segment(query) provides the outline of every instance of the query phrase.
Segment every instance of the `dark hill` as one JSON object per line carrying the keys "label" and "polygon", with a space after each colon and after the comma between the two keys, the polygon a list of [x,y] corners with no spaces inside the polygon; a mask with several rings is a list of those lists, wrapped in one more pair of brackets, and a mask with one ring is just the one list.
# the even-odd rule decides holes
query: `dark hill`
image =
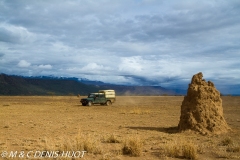
{"label": "dark hill", "polygon": [[0,74],[0,95],[47,95],[51,94],[58,95],[68,95],[73,94],[77,95],[78,94],[82,95],[86,95],[91,92],[95,92],[99,90],[101,88],[91,85],[87,85],[74,80],[62,79],[43,79],[37,78],[31,77],[33,78],[27,78],[19,76],[11,76],[3,74]]}
{"label": "dark hill", "polygon": [[173,95],[177,94],[174,91],[163,88],[159,86],[131,86],[117,85],[107,84],[103,83],[103,85],[94,85],[86,84],[79,82],[77,78],[73,78],[41,77],[32,77],[12,76],[4,74],[0,74],[0,95],[79,95],[77,94],[83,95],[87,95],[92,92],[98,92],[98,90],[107,89],[114,89],[117,95]]}

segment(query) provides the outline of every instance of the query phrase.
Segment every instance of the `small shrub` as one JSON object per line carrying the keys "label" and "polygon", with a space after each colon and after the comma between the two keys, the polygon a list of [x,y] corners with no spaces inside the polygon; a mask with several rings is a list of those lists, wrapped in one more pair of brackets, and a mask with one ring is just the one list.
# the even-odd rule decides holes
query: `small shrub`
{"label": "small shrub", "polygon": [[61,146],[61,150],[64,151],[69,151],[75,148],[76,148],[76,142],[73,140],[75,139],[65,138],[63,140],[62,138]]}
{"label": "small shrub", "polygon": [[170,143],[166,144],[163,146],[162,147],[162,153],[169,157],[180,158],[192,159],[193,160],[197,159],[197,148],[193,143],[189,142],[182,141],[180,142]]}
{"label": "small shrub", "polygon": [[80,150],[88,152],[86,153],[101,154],[102,152],[102,150],[100,144],[100,140],[97,139],[93,136],[95,135],[89,135],[79,134],[75,137],[71,138],[65,137],[59,138],[59,140],[56,140],[46,139],[43,141],[45,144],[45,149],[48,150],[56,150],[63,151]]}
{"label": "small shrub", "polygon": [[225,146],[232,145],[233,143],[232,139],[230,137],[226,137],[228,138],[223,139],[220,144],[220,145]]}
{"label": "small shrub", "polygon": [[111,136],[105,141],[108,143],[119,143],[120,142],[116,137],[114,134],[109,135]]}
{"label": "small shrub", "polygon": [[87,137],[84,141],[83,139],[82,145],[83,143],[83,149],[89,153],[99,154],[103,153],[102,152],[100,145],[97,141],[92,138],[94,137]]}
{"label": "small shrub", "polygon": [[180,151],[181,148],[179,146],[175,145],[169,145],[171,146],[168,146],[165,148],[165,152],[167,156],[172,157],[180,157],[181,155],[181,149]]}
{"label": "small shrub", "polygon": [[234,152],[232,153],[240,152],[240,146],[238,145],[231,145],[227,147],[226,151],[229,152]]}
{"label": "small shrub", "polygon": [[195,160],[197,157],[197,150],[195,146],[193,144],[190,143],[182,145],[182,156],[188,159],[191,159]]}
{"label": "small shrub", "polygon": [[134,109],[130,111],[130,114],[139,114],[137,115],[142,114],[148,114],[151,112],[149,110],[145,110],[138,108],[134,108]]}
{"label": "small shrub", "polygon": [[141,109],[137,108],[135,108],[129,112],[132,114],[141,114],[142,113]]}
{"label": "small shrub", "polygon": [[132,156],[137,157],[141,156],[142,153],[143,143],[140,139],[139,137],[131,137],[133,138],[129,138],[126,140],[125,141],[123,145],[122,150],[123,154]]}

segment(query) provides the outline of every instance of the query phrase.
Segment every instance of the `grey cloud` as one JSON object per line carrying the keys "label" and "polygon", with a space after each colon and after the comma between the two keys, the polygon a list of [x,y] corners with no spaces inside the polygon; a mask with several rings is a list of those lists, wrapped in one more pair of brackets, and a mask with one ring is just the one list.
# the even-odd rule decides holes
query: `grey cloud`
{"label": "grey cloud", "polygon": [[[0,49],[0,53],[1,70],[7,73],[11,73],[28,75],[49,74],[57,76],[71,76],[87,78],[93,80],[103,80],[109,81],[109,77],[118,84],[122,83],[161,85],[169,86],[186,84],[193,74],[202,71],[206,77],[222,83],[218,78],[230,79],[234,84],[239,82],[239,70],[235,68],[240,64],[236,61],[240,58],[239,51],[240,5],[240,1],[203,1],[199,2],[193,1],[130,1],[125,0],[119,1],[64,1],[59,0],[47,1],[13,1],[0,1],[0,4],[0,28]],[[26,60],[25,68],[16,68],[20,60]]]}
{"label": "grey cloud", "polygon": [[4,56],[5,54],[4,53],[0,53],[0,58]]}
{"label": "grey cloud", "polygon": [[153,85],[158,86],[165,85],[165,83],[171,83],[177,80],[178,80],[179,82],[180,78],[176,76],[177,77],[169,77],[165,76],[161,77],[155,77],[153,78],[144,76],[144,75],[139,76],[135,75],[121,75],[127,79],[128,79],[132,80],[130,82],[132,86],[132,84],[135,85],[142,85],[149,86]]}
{"label": "grey cloud", "polygon": [[19,41],[18,40],[19,38],[14,35],[12,35],[14,34],[4,28],[0,27],[0,33],[1,37],[0,35],[0,41],[5,42],[15,43]]}

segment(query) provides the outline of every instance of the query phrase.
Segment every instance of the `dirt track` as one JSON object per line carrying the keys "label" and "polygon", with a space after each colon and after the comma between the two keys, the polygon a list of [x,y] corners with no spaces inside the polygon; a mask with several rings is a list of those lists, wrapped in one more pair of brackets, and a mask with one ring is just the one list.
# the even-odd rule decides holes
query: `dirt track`
{"label": "dirt track", "polygon": [[[199,159],[208,159],[229,158],[236,159],[240,158],[240,152],[236,149],[240,147],[240,97],[222,97],[223,101],[224,116],[227,122],[233,131],[227,134],[202,136],[192,132],[187,131],[182,133],[177,133],[177,127],[180,115],[180,106],[184,97],[162,97],[158,96],[154,97],[133,97],[129,96],[117,97],[116,103],[111,106],[100,106],[98,105],[90,107],[82,106],[79,102],[79,97],[53,97],[49,96],[45,97],[40,96],[20,97],[7,97],[2,96],[0,99],[0,151],[8,151],[15,150],[19,151],[42,150],[53,149],[48,146],[53,146],[60,140],[72,139],[80,134],[93,139],[97,140],[96,146],[100,148],[102,152],[98,152],[87,153],[83,159],[175,159],[184,158],[179,155],[175,157],[167,152],[170,147],[184,143],[193,144],[197,150],[196,153]],[[143,144],[140,157],[133,157],[129,155],[123,155],[121,152],[122,144],[130,137],[138,137]],[[110,143],[106,141],[112,134],[120,143]],[[228,145],[223,144],[224,140],[230,140]],[[233,146],[236,148],[235,152],[228,149]]]}

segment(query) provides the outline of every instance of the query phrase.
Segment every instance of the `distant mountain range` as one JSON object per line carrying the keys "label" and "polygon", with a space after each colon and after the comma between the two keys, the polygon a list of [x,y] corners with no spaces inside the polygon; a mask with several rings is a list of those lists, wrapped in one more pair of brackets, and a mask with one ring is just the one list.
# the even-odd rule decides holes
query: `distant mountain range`
{"label": "distant mountain range", "polygon": [[58,77],[48,76],[28,77],[18,76],[12,75],[0,74],[0,95],[79,95],[77,94],[83,95],[87,95],[92,92],[96,92],[103,89],[114,89],[117,95],[175,95],[179,95],[180,93],[173,90],[167,89],[160,86],[130,86],[118,85],[110,84],[98,81],[90,81],[86,79],[80,79],[73,77]]}
{"label": "distant mountain range", "polygon": [[160,95],[164,94],[173,95],[185,95],[187,92],[188,91],[183,89],[177,88],[166,88],[159,86],[142,86],[124,85],[116,85],[108,83],[106,83],[99,81],[93,81],[86,79],[80,79],[79,81],[85,84],[100,86],[108,88],[113,88],[119,92],[120,93],[124,95],[132,94],[136,95],[139,93],[146,95]]}

